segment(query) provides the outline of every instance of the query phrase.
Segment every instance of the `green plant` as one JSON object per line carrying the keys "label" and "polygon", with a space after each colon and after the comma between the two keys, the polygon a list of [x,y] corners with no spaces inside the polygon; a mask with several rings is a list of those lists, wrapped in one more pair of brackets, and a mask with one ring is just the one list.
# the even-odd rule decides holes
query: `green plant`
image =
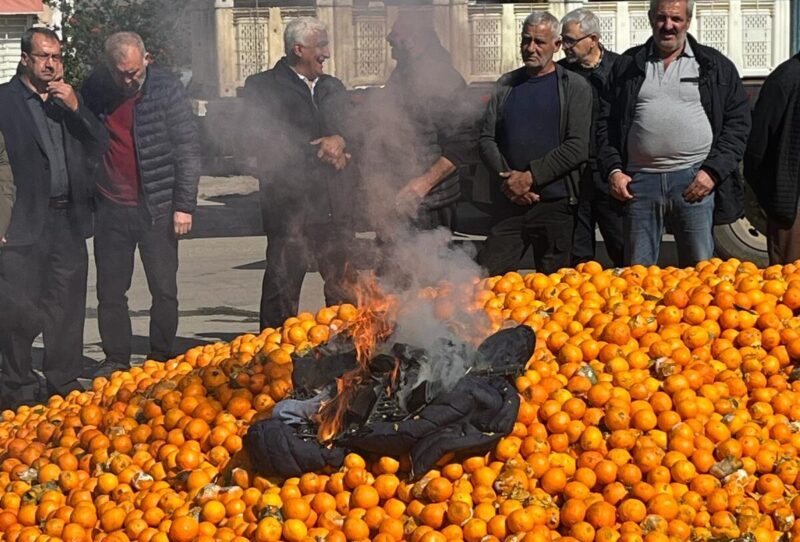
{"label": "green plant", "polygon": [[62,13],[63,52],[67,77],[73,84],[79,85],[102,59],[103,45],[106,38],[115,32],[127,30],[140,33],[150,54],[158,65],[174,69],[190,65],[190,57],[187,14],[188,0],[44,0],[47,4],[60,9]]}

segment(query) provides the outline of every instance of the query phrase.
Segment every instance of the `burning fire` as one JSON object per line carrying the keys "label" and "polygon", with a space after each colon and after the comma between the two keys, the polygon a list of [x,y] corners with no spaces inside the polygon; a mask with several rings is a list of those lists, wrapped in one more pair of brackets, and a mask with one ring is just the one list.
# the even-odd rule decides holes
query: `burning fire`
{"label": "burning fire", "polygon": [[343,330],[351,335],[355,346],[358,368],[345,374],[337,380],[337,395],[329,401],[323,403],[316,417],[319,426],[317,434],[320,442],[329,442],[341,432],[347,408],[352,402],[354,396],[369,371],[371,361],[375,355],[378,344],[386,340],[395,330],[398,301],[395,296],[385,293],[380,287],[374,272],[359,273],[358,282],[352,286],[356,295],[358,311],[355,319]]}
{"label": "burning fire", "polygon": [[[380,344],[386,341],[396,329],[398,320],[405,311],[421,310],[421,304],[432,304],[434,317],[438,320],[445,322],[450,330],[469,344],[476,346],[492,332],[491,323],[483,311],[465,311],[459,307],[469,306],[469,300],[472,296],[472,284],[466,284],[455,287],[451,284],[440,284],[438,289],[424,288],[414,296],[402,299],[383,290],[380,286],[374,272],[361,272],[352,286],[357,302],[357,315],[342,331],[350,334],[355,347],[358,367],[337,379],[337,395],[322,404],[314,420],[318,425],[317,437],[320,442],[327,443],[336,438],[343,430],[348,406],[352,404],[360,386],[369,379],[370,366]],[[395,388],[399,374],[399,359],[393,372],[390,385]],[[390,396],[395,390],[388,390]]]}

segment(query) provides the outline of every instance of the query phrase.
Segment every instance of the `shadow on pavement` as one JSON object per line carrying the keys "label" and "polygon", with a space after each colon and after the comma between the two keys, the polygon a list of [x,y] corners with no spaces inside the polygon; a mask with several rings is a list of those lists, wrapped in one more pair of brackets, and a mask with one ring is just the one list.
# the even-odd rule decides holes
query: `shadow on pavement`
{"label": "shadow on pavement", "polygon": [[224,195],[211,197],[201,201],[194,214],[192,232],[185,238],[190,239],[197,239],[223,237],[238,237],[263,235],[262,222],[258,192],[245,195]]}

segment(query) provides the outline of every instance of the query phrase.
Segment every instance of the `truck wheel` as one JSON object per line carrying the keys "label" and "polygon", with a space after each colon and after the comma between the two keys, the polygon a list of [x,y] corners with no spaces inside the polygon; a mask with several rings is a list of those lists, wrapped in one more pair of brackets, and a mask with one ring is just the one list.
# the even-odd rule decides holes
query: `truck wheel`
{"label": "truck wheel", "polygon": [[768,266],[768,258],[766,237],[745,217],[731,224],[716,226],[714,230],[715,250],[716,254],[722,259],[735,258],[744,261],[751,261],[761,268]]}

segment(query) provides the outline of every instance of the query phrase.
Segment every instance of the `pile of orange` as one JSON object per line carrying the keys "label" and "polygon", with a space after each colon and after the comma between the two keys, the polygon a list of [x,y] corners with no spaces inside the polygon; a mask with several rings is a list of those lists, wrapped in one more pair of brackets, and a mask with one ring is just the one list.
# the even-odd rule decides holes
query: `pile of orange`
{"label": "pile of orange", "polygon": [[[347,456],[344,467],[278,481],[255,474],[242,450],[242,436],[252,422],[266,416],[291,389],[291,353],[323,342],[358,316],[357,308],[345,304],[289,319],[282,328],[193,349],[166,364],[154,362],[95,381],[92,391],[52,398],[47,405],[3,413],[0,423],[0,542],[80,541],[199,542],[223,541],[290,542],[400,541],[535,542],[653,542],[736,539],[770,542],[800,538],[800,382],[793,365],[800,356],[800,266],[758,268],[747,262],[710,260],[690,269],[640,267],[606,271],[594,262],[548,275],[511,273],[466,285],[471,297],[462,313],[486,314],[494,330],[513,321],[537,329],[538,347],[516,384],[522,399],[515,430],[485,456],[441,459],[437,469],[409,482],[407,458]],[[444,287],[426,292],[443,318],[454,312]]]}

